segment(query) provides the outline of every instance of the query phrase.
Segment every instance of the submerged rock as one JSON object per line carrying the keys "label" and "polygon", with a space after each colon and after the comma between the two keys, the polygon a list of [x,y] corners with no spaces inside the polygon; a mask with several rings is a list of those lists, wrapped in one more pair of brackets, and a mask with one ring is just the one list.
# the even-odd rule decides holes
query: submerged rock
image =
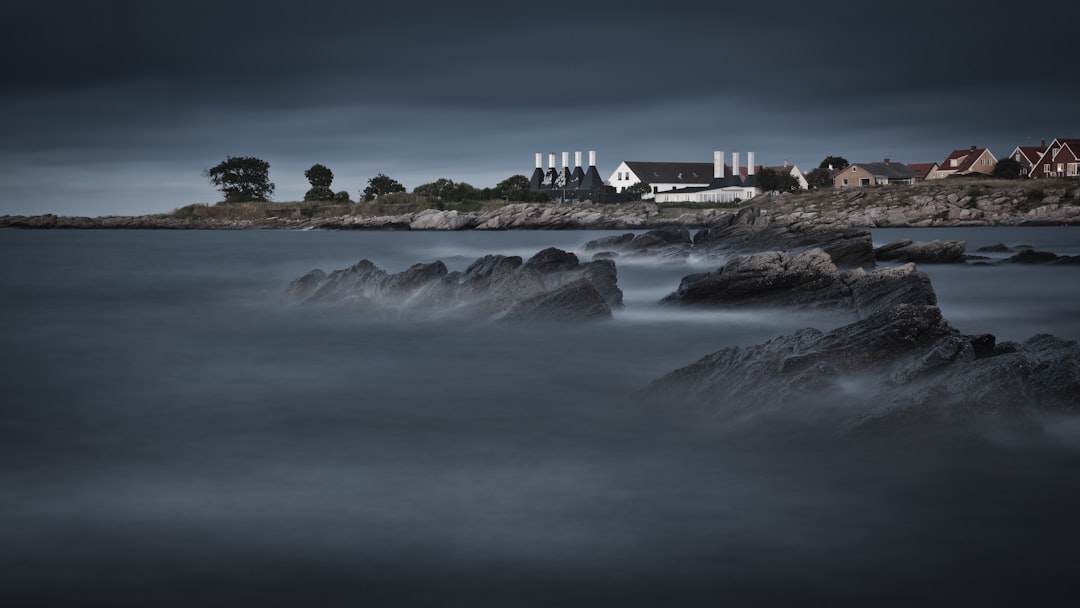
{"label": "submerged rock", "polygon": [[602,253],[635,256],[649,256],[663,258],[681,259],[686,257],[690,254],[693,244],[689,230],[685,227],[674,226],[653,230],[637,235],[630,233],[599,238],[584,244],[582,249],[586,252],[595,251]]}
{"label": "submerged rock", "polygon": [[367,260],[329,274],[316,269],[293,281],[285,290],[284,299],[289,303],[345,306],[375,313],[412,317],[466,316],[516,321],[537,320],[583,321],[610,317],[612,309],[622,307],[622,293],[617,284],[616,268],[612,260],[598,260],[582,264],[574,254],[549,247],[524,262],[520,256],[489,255],[476,260],[465,271],[451,273],[441,261],[415,265],[400,273],[389,274]]}

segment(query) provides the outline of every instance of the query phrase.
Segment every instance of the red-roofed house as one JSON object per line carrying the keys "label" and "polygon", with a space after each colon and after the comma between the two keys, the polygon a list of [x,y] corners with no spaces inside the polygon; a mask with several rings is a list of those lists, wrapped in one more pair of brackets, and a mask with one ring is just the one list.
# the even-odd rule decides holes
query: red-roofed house
{"label": "red-roofed house", "polygon": [[936,163],[909,163],[907,166],[915,172],[915,181],[922,181],[929,178],[927,177],[939,168],[938,164]]}
{"label": "red-roofed house", "polygon": [[1080,176],[1080,138],[1060,138],[1053,141],[1033,166],[1029,175],[1032,179],[1058,177],[1075,177]]}
{"label": "red-roofed house", "polygon": [[956,175],[968,175],[974,173],[979,173],[988,175],[992,173],[998,161],[988,149],[971,146],[970,149],[952,151],[941,165],[929,174],[927,179],[941,179]]}
{"label": "red-roofed house", "polygon": [[1021,175],[1025,177],[1029,175],[1033,166],[1037,163],[1047,148],[1045,140],[1042,140],[1039,146],[1018,146],[1009,156],[1021,165]]}

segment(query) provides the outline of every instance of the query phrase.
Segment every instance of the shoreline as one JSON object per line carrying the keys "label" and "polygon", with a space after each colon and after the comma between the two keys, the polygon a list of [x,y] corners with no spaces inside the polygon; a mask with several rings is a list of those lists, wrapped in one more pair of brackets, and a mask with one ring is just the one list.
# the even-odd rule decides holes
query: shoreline
{"label": "shoreline", "polygon": [[174,213],[136,216],[61,216],[50,214],[31,216],[0,216],[0,228],[42,229],[241,230],[372,230],[376,231],[543,230],[642,230],[676,226],[691,229],[709,228],[727,222],[731,215],[746,207],[757,207],[763,214],[796,216],[802,221],[866,228],[920,227],[1045,226],[1080,225],[1080,182],[1066,181],[1016,183],[972,180],[952,183],[860,188],[758,196],[737,206],[697,208],[641,202],[618,204],[509,203],[503,206],[474,211],[428,209],[394,214],[307,216],[299,204],[279,203],[265,209],[266,217],[229,217],[229,206],[204,206],[207,216],[212,209],[216,216],[201,217]]}

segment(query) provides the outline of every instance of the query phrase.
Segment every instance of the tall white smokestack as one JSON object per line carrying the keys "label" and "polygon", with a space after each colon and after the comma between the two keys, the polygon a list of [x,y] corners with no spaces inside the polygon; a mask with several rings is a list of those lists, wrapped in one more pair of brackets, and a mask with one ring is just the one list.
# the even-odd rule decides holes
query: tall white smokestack
{"label": "tall white smokestack", "polygon": [[747,153],[747,161],[748,175],[754,175],[754,162],[755,152],[751,151]]}
{"label": "tall white smokestack", "polygon": [[563,152],[562,153],[562,166],[564,169],[568,167],[569,163],[569,152],[565,151]]}
{"label": "tall white smokestack", "polygon": [[536,153],[535,156],[535,162],[537,170],[542,168],[542,153]]}
{"label": "tall white smokestack", "polygon": [[578,168],[582,166],[582,152],[580,151],[575,151],[575,162],[574,167]]}
{"label": "tall white smokestack", "polygon": [[740,156],[738,152],[732,152],[732,163],[733,177],[738,177],[740,173],[739,172],[739,166],[740,168],[739,162]]}
{"label": "tall white smokestack", "polygon": [[589,152],[589,166],[591,167],[595,167],[596,165],[596,151],[592,150],[590,151]]}
{"label": "tall white smokestack", "polygon": [[714,151],[714,178],[720,179],[724,178],[724,151]]}
{"label": "tall white smokestack", "polygon": [[549,155],[548,167],[551,170],[555,169],[556,163],[556,152],[550,152]]}

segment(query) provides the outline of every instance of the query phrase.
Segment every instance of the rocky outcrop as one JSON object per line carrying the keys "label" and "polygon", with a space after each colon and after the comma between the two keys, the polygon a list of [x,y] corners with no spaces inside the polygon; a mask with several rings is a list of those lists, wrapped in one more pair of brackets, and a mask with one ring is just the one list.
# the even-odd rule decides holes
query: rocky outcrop
{"label": "rocky outcrop", "polygon": [[604,257],[614,257],[606,254],[612,254],[634,256],[645,256],[663,259],[684,259],[690,254],[693,244],[689,230],[680,226],[674,226],[649,231],[638,235],[631,233],[599,238],[584,244],[583,248],[584,252],[595,252]]}
{"label": "rocky outcrop", "polygon": [[906,239],[893,242],[873,250],[877,261],[908,263],[909,262],[922,263],[960,263],[965,262],[966,242],[950,240],[945,241],[937,240],[929,242],[921,242]]}
{"label": "rocky outcrop", "polygon": [[925,274],[917,271],[912,264],[868,272],[861,268],[842,273],[823,250],[815,248],[794,256],[787,252],[771,251],[733,258],[727,264],[712,272],[688,275],[682,280],[678,289],[660,302],[664,305],[735,308],[783,307],[788,308],[845,310],[863,316],[902,302],[932,305],[936,303],[936,297]]}
{"label": "rocky outcrop", "polygon": [[694,237],[693,243],[696,251],[714,251],[743,252],[777,250],[791,251],[814,247],[823,249],[837,265],[851,267],[874,266],[873,246],[869,229],[854,226],[838,217],[823,217],[811,214],[772,215],[752,206],[743,209],[710,227],[700,230]]}
{"label": "rocky outcrop", "polygon": [[578,321],[610,318],[612,309],[622,307],[622,291],[618,288],[615,264],[608,259],[581,264],[574,254],[549,247],[524,262],[520,256],[489,255],[476,260],[465,271],[451,273],[441,261],[415,265],[400,273],[390,274],[366,260],[328,274],[321,270],[314,270],[293,281],[285,290],[284,301],[295,304],[344,306],[370,313],[412,318],[470,317],[512,321],[543,320]]}
{"label": "rocky outcrop", "polygon": [[[860,320],[827,332],[809,328],[755,346],[725,348],[652,382],[644,392],[664,401],[674,400],[709,408],[736,419],[755,417],[782,409],[786,416],[804,414],[847,429],[889,428],[917,421],[963,418],[972,414],[1015,414],[1032,411],[1080,412],[1080,346],[1075,342],[1041,334],[1021,343],[997,343],[994,335],[963,335],[949,325],[933,302],[933,292],[923,274],[900,271],[898,266],[875,278],[881,271],[863,276],[865,305],[856,307]],[[907,276],[900,290],[892,288],[894,279]]]}

